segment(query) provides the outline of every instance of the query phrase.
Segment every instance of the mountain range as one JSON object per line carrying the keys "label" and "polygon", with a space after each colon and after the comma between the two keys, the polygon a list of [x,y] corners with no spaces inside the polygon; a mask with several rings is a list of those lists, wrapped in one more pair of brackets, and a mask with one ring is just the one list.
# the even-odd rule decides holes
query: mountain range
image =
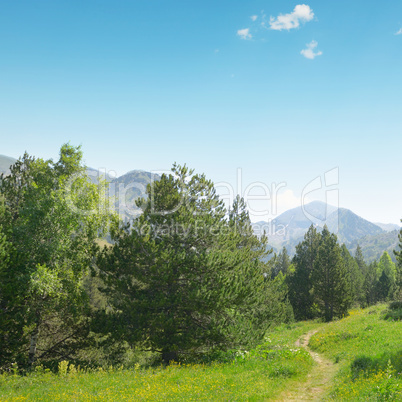
{"label": "mountain range", "polygon": [[[303,240],[304,235],[312,223],[320,231],[326,224],[329,230],[337,234],[340,243],[344,243],[351,252],[355,252],[357,245],[361,246],[363,254],[367,261],[378,260],[386,249],[394,260],[393,250],[397,248],[400,227],[394,224],[372,223],[357,215],[348,209],[335,207],[319,201],[314,201],[304,206],[291,209],[283,213],[276,218],[269,222],[262,221],[252,224],[256,234],[261,234],[264,229],[267,233],[269,245],[278,252],[282,247],[286,247],[290,255],[294,255],[296,245]],[[116,209],[125,220],[133,218],[140,213],[139,208],[134,204],[137,198],[145,195],[146,186],[153,180],[159,180],[160,177],[149,172],[138,170],[133,170],[121,176],[115,178],[108,175],[104,176],[96,169],[87,168],[87,174],[94,183],[98,183],[100,176],[109,183],[109,195],[114,197]],[[17,160],[8,156],[0,155],[0,173],[9,173],[9,167]]]}
{"label": "mountain range", "polygon": [[320,231],[326,224],[330,231],[337,234],[340,243],[344,243],[353,254],[359,244],[360,245],[364,256],[368,262],[379,259],[384,251],[388,251],[394,260],[394,256],[392,250],[396,249],[398,244],[398,233],[401,228],[397,225],[391,224],[373,223],[359,216],[348,209],[335,207],[320,201],[314,201],[304,206],[291,209],[285,212],[269,222],[261,221],[253,224],[255,232],[260,235],[265,228],[268,237],[268,241],[275,251],[279,251],[281,248],[286,247],[290,255],[294,255],[296,245],[303,240],[304,235],[312,224]]}
{"label": "mountain range", "polygon": [[[86,169],[88,176],[93,183],[99,183],[100,178],[108,183],[109,191],[109,196],[114,197],[116,210],[124,220],[131,219],[141,212],[135,203],[136,198],[145,196],[146,186],[153,180],[159,180],[161,176],[141,170],[133,170],[118,177],[114,177],[108,174],[105,174],[98,170],[88,167]],[[2,155],[0,155],[0,173],[8,174],[10,166],[17,160],[14,158]]]}

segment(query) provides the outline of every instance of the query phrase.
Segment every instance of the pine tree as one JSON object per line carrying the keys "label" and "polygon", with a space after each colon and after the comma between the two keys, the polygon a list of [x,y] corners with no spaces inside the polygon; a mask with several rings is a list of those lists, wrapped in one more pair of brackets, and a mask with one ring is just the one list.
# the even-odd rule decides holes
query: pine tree
{"label": "pine tree", "polygon": [[345,267],[341,254],[341,250],[338,244],[336,235],[329,232],[327,227],[325,226],[322,232],[322,236],[316,260],[314,262],[314,268],[311,276],[313,287],[314,299],[318,305],[321,316],[327,321],[331,321],[335,317],[341,317],[346,314],[351,304],[351,300],[350,277]]}
{"label": "pine tree", "polygon": [[378,299],[377,298],[377,294],[378,270],[376,262],[372,262],[367,266],[366,273],[363,284],[363,289],[365,298],[365,302],[366,306],[370,306],[376,303]]}
{"label": "pine tree", "polygon": [[320,245],[321,236],[314,227],[312,224],[304,237],[304,240],[296,246],[296,253],[293,259],[294,271],[287,279],[289,290],[289,299],[294,311],[295,319],[298,320],[310,319],[314,317],[313,305],[314,301],[312,293],[312,285],[311,276],[318,253],[318,249]]}
{"label": "pine tree", "polygon": [[188,168],[174,165],[172,175],[162,175],[160,180],[147,187],[148,198],[138,201],[143,210],[143,214],[128,227],[119,228],[111,234],[115,245],[110,249],[105,249],[98,261],[98,268],[106,284],[113,310],[106,318],[113,322],[115,335],[129,343],[160,353],[162,359],[166,364],[189,353],[201,353],[216,347],[223,349],[237,345],[251,343],[263,336],[272,314],[270,307],[278,300],[271,287],[264,279],[263,273],[269,271],[267,264],[262,262],[267,255],[266,239],[259,239],[254,235],[243,199],[237,198],[228,215],[211,182],[202,175],[195,175]]}
{"label": "pine tree", "polygon": [[367,266],[364,259],[360,245],[357,245],[354,258],[358,265],[361,273],[362,273],[363,277],[366,275]]}
{"label": "pine tree", "polygon": [[387,301],[389,300],[389,296],[392,290],[393,283],[392,280],[387,274],[385,270],[382,270],[382,272],[376,284],[376,300],[379,301]]}
{"label": "pine tree", "polygon": [[353,301],[362,305],[364,304],[364,300],[363,287],[364,277],[362,272],[355,258],[352,257],[349,252],[344,243],[341,247],[341,253],[344,264],[350,278],[350,286],[352,299]]}
{"label": "pine tree", "polygon": [[286,247],[282,247],[284,248],[279,252],[279,254],[275,256],[274,265],[272,272],[272,277],[275,278],[280,272],[284,276],[288,274],[288,271],[291,264],[290,258],[288,253]]}

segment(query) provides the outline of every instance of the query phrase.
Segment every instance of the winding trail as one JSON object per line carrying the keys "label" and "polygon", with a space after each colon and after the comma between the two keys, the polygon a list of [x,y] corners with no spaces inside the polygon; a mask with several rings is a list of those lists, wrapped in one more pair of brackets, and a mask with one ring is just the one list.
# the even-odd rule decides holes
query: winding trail
{"label": "winding trail", "polygon": [[305,334],[296,341],[296,346],[305,348],[314,359],[315,363],[310,373],[308,374],[307,381],[303,383],[298,383],[284,392],[276,401],[319,401],[326,395],[332,384],[332,380],[337,370],[337,368],[332,362],[321,355],[312,351],[308,346],[309,340],[320,329],[316,329]]}

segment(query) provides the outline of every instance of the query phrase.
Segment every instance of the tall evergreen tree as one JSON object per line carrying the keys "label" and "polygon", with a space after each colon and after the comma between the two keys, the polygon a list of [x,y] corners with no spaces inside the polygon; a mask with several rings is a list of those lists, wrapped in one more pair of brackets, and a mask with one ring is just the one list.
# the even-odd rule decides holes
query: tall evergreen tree
{"label": "tall evergreen tree", "polygon": [[351,300],[350,277],[341,256],[341,250],[338,244],[336,235],[329,232],[328,228],[325,226],[322,232],[322,237],[318,251],[317,257],[314,262],[314,268],[312,274],[312,281],[313,285],[314,299],[317,303],[321,314],[327,321],[331,321],[335,317],[341,317],[346,314],[351,304]]}
{"label": "tall evergreen tree", "polygon": [[388,301],[390,298],[390,294],[392,294],[393,285],[393,281],[392,280],[388,275],[385,270],[382,270],[379,278],[376,284],[376,300],[379,301]]}
{"label": "tall evergreen tree", "polygon": [[114,245],[111,249],[105,249],[98,262],[99,271],[105,281],[113,310],[107,316],[114,324],[115,332],[119,338],[159,353],[166,364],[188,353],[198,353],[214,348],[224,348],[251,343],[263,336],[269,322],[272,293],[262,274],[270,269],[262,260],[267,256],[266,238],[258,239],[253,233],[243,200],[237,198],[228,216],[222,202],[217,195],[212,182],[203,175],[194,175],[188,168],[174,165],[172,175],[162,175],[160,181],[152,183],[147,189],[148,198],[137,202],[143,209],[143,214],[129,227],[120,228],[112,233]]}
{"label": "tall evergreen tree", "polygon": [[368,306],[375,304],[377,301],[377,291],[378,273],[377,262],[372,262],[367,266],[366,273],[363,284],[363,288],[365,299],[365,305]]}
{"label": "tall evergreen tree", "polygon": [[294,271],[287,279],[289,290],[289,299],[293,309],[296,320],[310,319],[314,317],[313,305],[314,301],[312,293],[312,284],[311,275],[313,271],[315,262],[317,257],[321,239],[321,235],[316,230],[312,224],[304,237],[304,240],[296,246],[296,253],[293,259]]}
{"label": "tall evergreen tree", "polygon": [[287,275],[289,268],[291,264],[290,258],[288,253],[286,247],[282,247],[284,248],[279,252],[279,254],[275,256],[273,269],[272,272],[272,276],[273,278],[277,276],[281,271],[282,275]]}
{"label": "tall evergreen tree", "polygon": [[363,278],[366,274],[367,266],[362,253],[362,250],[359,244],[357,246],[354,257],[356,261],[363,276]]}
{"label": "tall evergreen tree", "polygon": [[341,255],[350,279],[350,284],[351,294],[353,302],[359,303],[360,305],[364,305],[364,300],[363,287],[364,277],[362,272],[355,258],[353,258],[344,244],[341,247]]}

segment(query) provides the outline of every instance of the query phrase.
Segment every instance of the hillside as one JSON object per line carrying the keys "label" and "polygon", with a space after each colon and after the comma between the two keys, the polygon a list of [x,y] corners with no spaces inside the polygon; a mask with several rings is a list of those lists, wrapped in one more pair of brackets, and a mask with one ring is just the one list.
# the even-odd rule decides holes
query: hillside
{"label": "hillside", "polygon": [[3,173],[8,173],[10,165],[14,164],[16,160],[15,158],[9,157],[4,155],[0,155],[0,174]]}
{"label": "hillside", "polygon": [[138,170],[133,170],[110,181],[109,187],[111,196],[116,197],[116,202],[115,204],[118,212],[124,220],[131,219],[140,213],[140,209],[136,206],[135,201],[140,197],[145,197],[147,185],[151,183],[152,180],[159,180],[160,177],[149,172]]}
{"label": "hillside", "polygon": [[393,230],[395,231],[381,233],[377,235],[371,236],[366,236],[360,239],[355,240],[347,244],[349,251],[354,255],[358,244],[360,245],[364,257],[367,262],[371,262],[375,260],[379,260],[384,251],[388,252],[394,262],[396,261],[393,251],[394,250],[398,249],[398,238],[399,230]]}
{"label": "hillside", "polygon": [[346,244],[366,236],[374,236],[384,232],[379,226],[378,226],[360,217],[348,209],[341,208],[328,216],[327,225],[330,231],[337,233],[339,241]]}
{"label": "hillside", "polygon": [[290,256],[294,255],[295,251],[296,245],[301,242],[308,228],[313,224],[320,230],[324,225],[328,226],[329,230],[337,234],[340,243],[344,243],[351,252],[354,253],[358,244],[361,246],[364,257],[369,261],[378,260],[384,251],[388,251],[394,259],[393,252],[397,244],[399,225],[385,224],[375,224],[364,219],[348,209],[331,206],[319,201],[315,201],[308,204],[303,208],[299,207],[286,211],[271,222],[259,222],[253,225],[257,234],[259,234],[261,228],[267,228],[269,245],[276,252],[286,247]]}
{"label": "hillside", "polygon": [[[140,197],[144,197],[147,185],[153,180],[159,180],[160,176],[141,170],[133,170],[116,178],[109,175],[104,176],[103,172],[97,170],[87,166],[86,171],[91,181],[96,184],[98,183],[100,177],[109,183],[109,194],[111,197],[115,197],[115,206],[118,213],[120,213],[124,220],[131,219],[139,213],[139,209],[135,204],[135,200]],[[9,166],[15,163],[16,159],[4,155],[0,155],[0,173],[7,173],[9,170]]]}
{"label": "hillside", "polygon": [[327,324],[315,321],[284,324],[271,330],[260,345],[251,350],[235,350],[225,354],[216,354],[212,359],[199,363],[189,361],[183,364],[173,364],[165,368],[141,366],[138,361],[130,367],[120,368],[107,367],[96,369],[77,368],[67,361],[60,363],[57,374],[47,371],[40,367],[33,372],[22,376],[15,374],[0,374],[0,400],[142,400],[146,401],[229,400],[270,400],[274,401],[297,400],[399,401],[402,397],[402,348],[401,341],[402,321],[389,320],[385,304],[362,310],[352,310],[347,318]]}
{"label": "hillside", "polygon": [[274,245],[281,245],[286,242],[302,239],[309,227],[313,224],[318,228],[322,228],[326,224],[330,231],[336,232],[341,242],[349,242],[363,237],[369,235],[374,235],[384,232],[380,227],[360,217],[347,209],[335,207],[319,201],[314,201],[305,206],[292,209],[285,212],[268,224],[276,231],[269,237]]}
{"label": "hillside", "polygon": [[[397,234],[396,230],[400,229],[398,225],[377,223],[372,223],[360,217],[348,209],[335,207],[319,201],[313,201],[305,206],[291,209],[283,213],[271,222],[258,222],[255,226],[269,228],[269,244],[276,253],[285,245],[290,255],[294,254],[296,245],[301,241],[308,228],[313,224],[319,229],[326,224],[332,232],[337,233],[339,241],[345,244],[353,254],[359,243],[368,262],[378,259],[385,250],[394,258],[392,251],[397,246]],[[136,198],[145,196],[146,187],[152,179],[159,180],[160,176],[141,170],[133,170],[116,178],[106,174],[105,180],[109,183],[109,195],[115,198],[115,208],[124,220],[131,219],[139,214],[139,209],[135,204]],[[0,173],[6,173],[10,167],[17,159],[0,154]],[[100,172],[88,166],[87,173],[93,183],[98,183]]]}
{"label": "hillside", "polygon": [[375,222],[374,224],[378,226],[385,231],[390,232],[394,231],[395,230],[400,230],[401,228],[401,226],[396,224],[387,224],[379,223]]}

